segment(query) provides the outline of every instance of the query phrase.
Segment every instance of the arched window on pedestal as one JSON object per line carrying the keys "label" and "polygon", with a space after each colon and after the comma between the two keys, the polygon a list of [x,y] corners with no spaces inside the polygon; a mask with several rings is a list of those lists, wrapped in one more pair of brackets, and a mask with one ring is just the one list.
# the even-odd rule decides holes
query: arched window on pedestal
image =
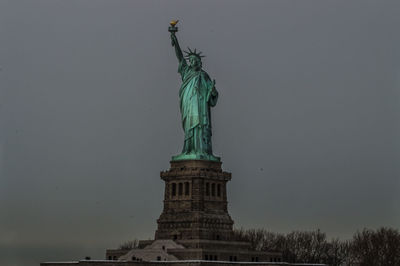
{"label": "arched window on pedestal", "polygon": [[173,197],[176,196],[176,183],[172,183],[172,195]]}
{"label": "arched window on pedestal", "polygon": [[185,182],[185,194],[187,197],[190,193],[189,187],[190,188],[189,182]]}
{"label": "arched window on pedestal", "polygon": [[183,183],[179,183],[178,186],[178,195],[181,196],[183,195]]}

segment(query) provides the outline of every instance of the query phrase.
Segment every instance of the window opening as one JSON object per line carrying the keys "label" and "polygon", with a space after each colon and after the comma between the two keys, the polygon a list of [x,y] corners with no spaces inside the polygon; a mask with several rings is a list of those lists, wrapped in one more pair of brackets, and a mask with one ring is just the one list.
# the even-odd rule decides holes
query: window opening
{"label": "window opening", "polygon": [[189,195],[189,182],[185,182],[185,195]]}
{"label": "window opening", "polygon": [[172,183],[172,196],[176,196],[176,183]]}
{"label": "window opening", "polygon": [[178,188],[178,195],[181,196],[182,196],[183,192],[183,184],[181,183],[179,183]]}

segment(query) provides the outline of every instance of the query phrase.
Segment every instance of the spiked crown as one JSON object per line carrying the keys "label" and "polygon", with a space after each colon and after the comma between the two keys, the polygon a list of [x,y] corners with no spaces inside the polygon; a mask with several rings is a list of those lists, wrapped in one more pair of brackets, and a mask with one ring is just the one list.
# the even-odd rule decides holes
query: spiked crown
{"label": "spiked crown", "polygon": [[198,53],[195,48],[193,52],[188,46],[189,53],[188,51],[183,51],[186,53],[185,58],[188,59],[191,57],[189,56],[195,56],[199,58],[200,59],[206,56],[200,55],[203,53],[199,51]]}

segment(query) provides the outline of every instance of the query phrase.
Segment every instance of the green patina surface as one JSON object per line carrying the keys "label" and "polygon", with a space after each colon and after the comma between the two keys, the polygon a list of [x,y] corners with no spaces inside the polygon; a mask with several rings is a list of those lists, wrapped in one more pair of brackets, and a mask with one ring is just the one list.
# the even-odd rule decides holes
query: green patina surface
{"label": "green patina surface", "polygon": [[207,73],[202,69],[201,54],[189,49],[186,58],[184,57],[175,34],[177,27],[176,30],[170,30],[172,45],[175,49],[176,55],[179,61],[178,73],[180,73],[182,80],[182,84],[179,91],[180,107],[182,121],[182,125],[185,135],[183,149],[181,154],[172,157],[172,161],[181,160],[203,160],[220,161],[220,158],[213,155],[211,139],[212,133],[210,108],[216,105],[218,98],[218,93],[215,87],[215,80],[212,81]]}

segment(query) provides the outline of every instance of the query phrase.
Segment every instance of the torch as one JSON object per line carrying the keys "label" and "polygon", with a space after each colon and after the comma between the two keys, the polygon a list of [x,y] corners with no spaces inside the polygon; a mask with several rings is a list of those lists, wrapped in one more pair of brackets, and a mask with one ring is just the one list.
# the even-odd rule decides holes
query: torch
{"label": "torch", "polygon": [[170,27],[168,29],[169,32],[173,34],[174,34],[178,31],[178,27],[176,27],[176,24],[180,21],[178,20],[172,20],[170,23]]}

